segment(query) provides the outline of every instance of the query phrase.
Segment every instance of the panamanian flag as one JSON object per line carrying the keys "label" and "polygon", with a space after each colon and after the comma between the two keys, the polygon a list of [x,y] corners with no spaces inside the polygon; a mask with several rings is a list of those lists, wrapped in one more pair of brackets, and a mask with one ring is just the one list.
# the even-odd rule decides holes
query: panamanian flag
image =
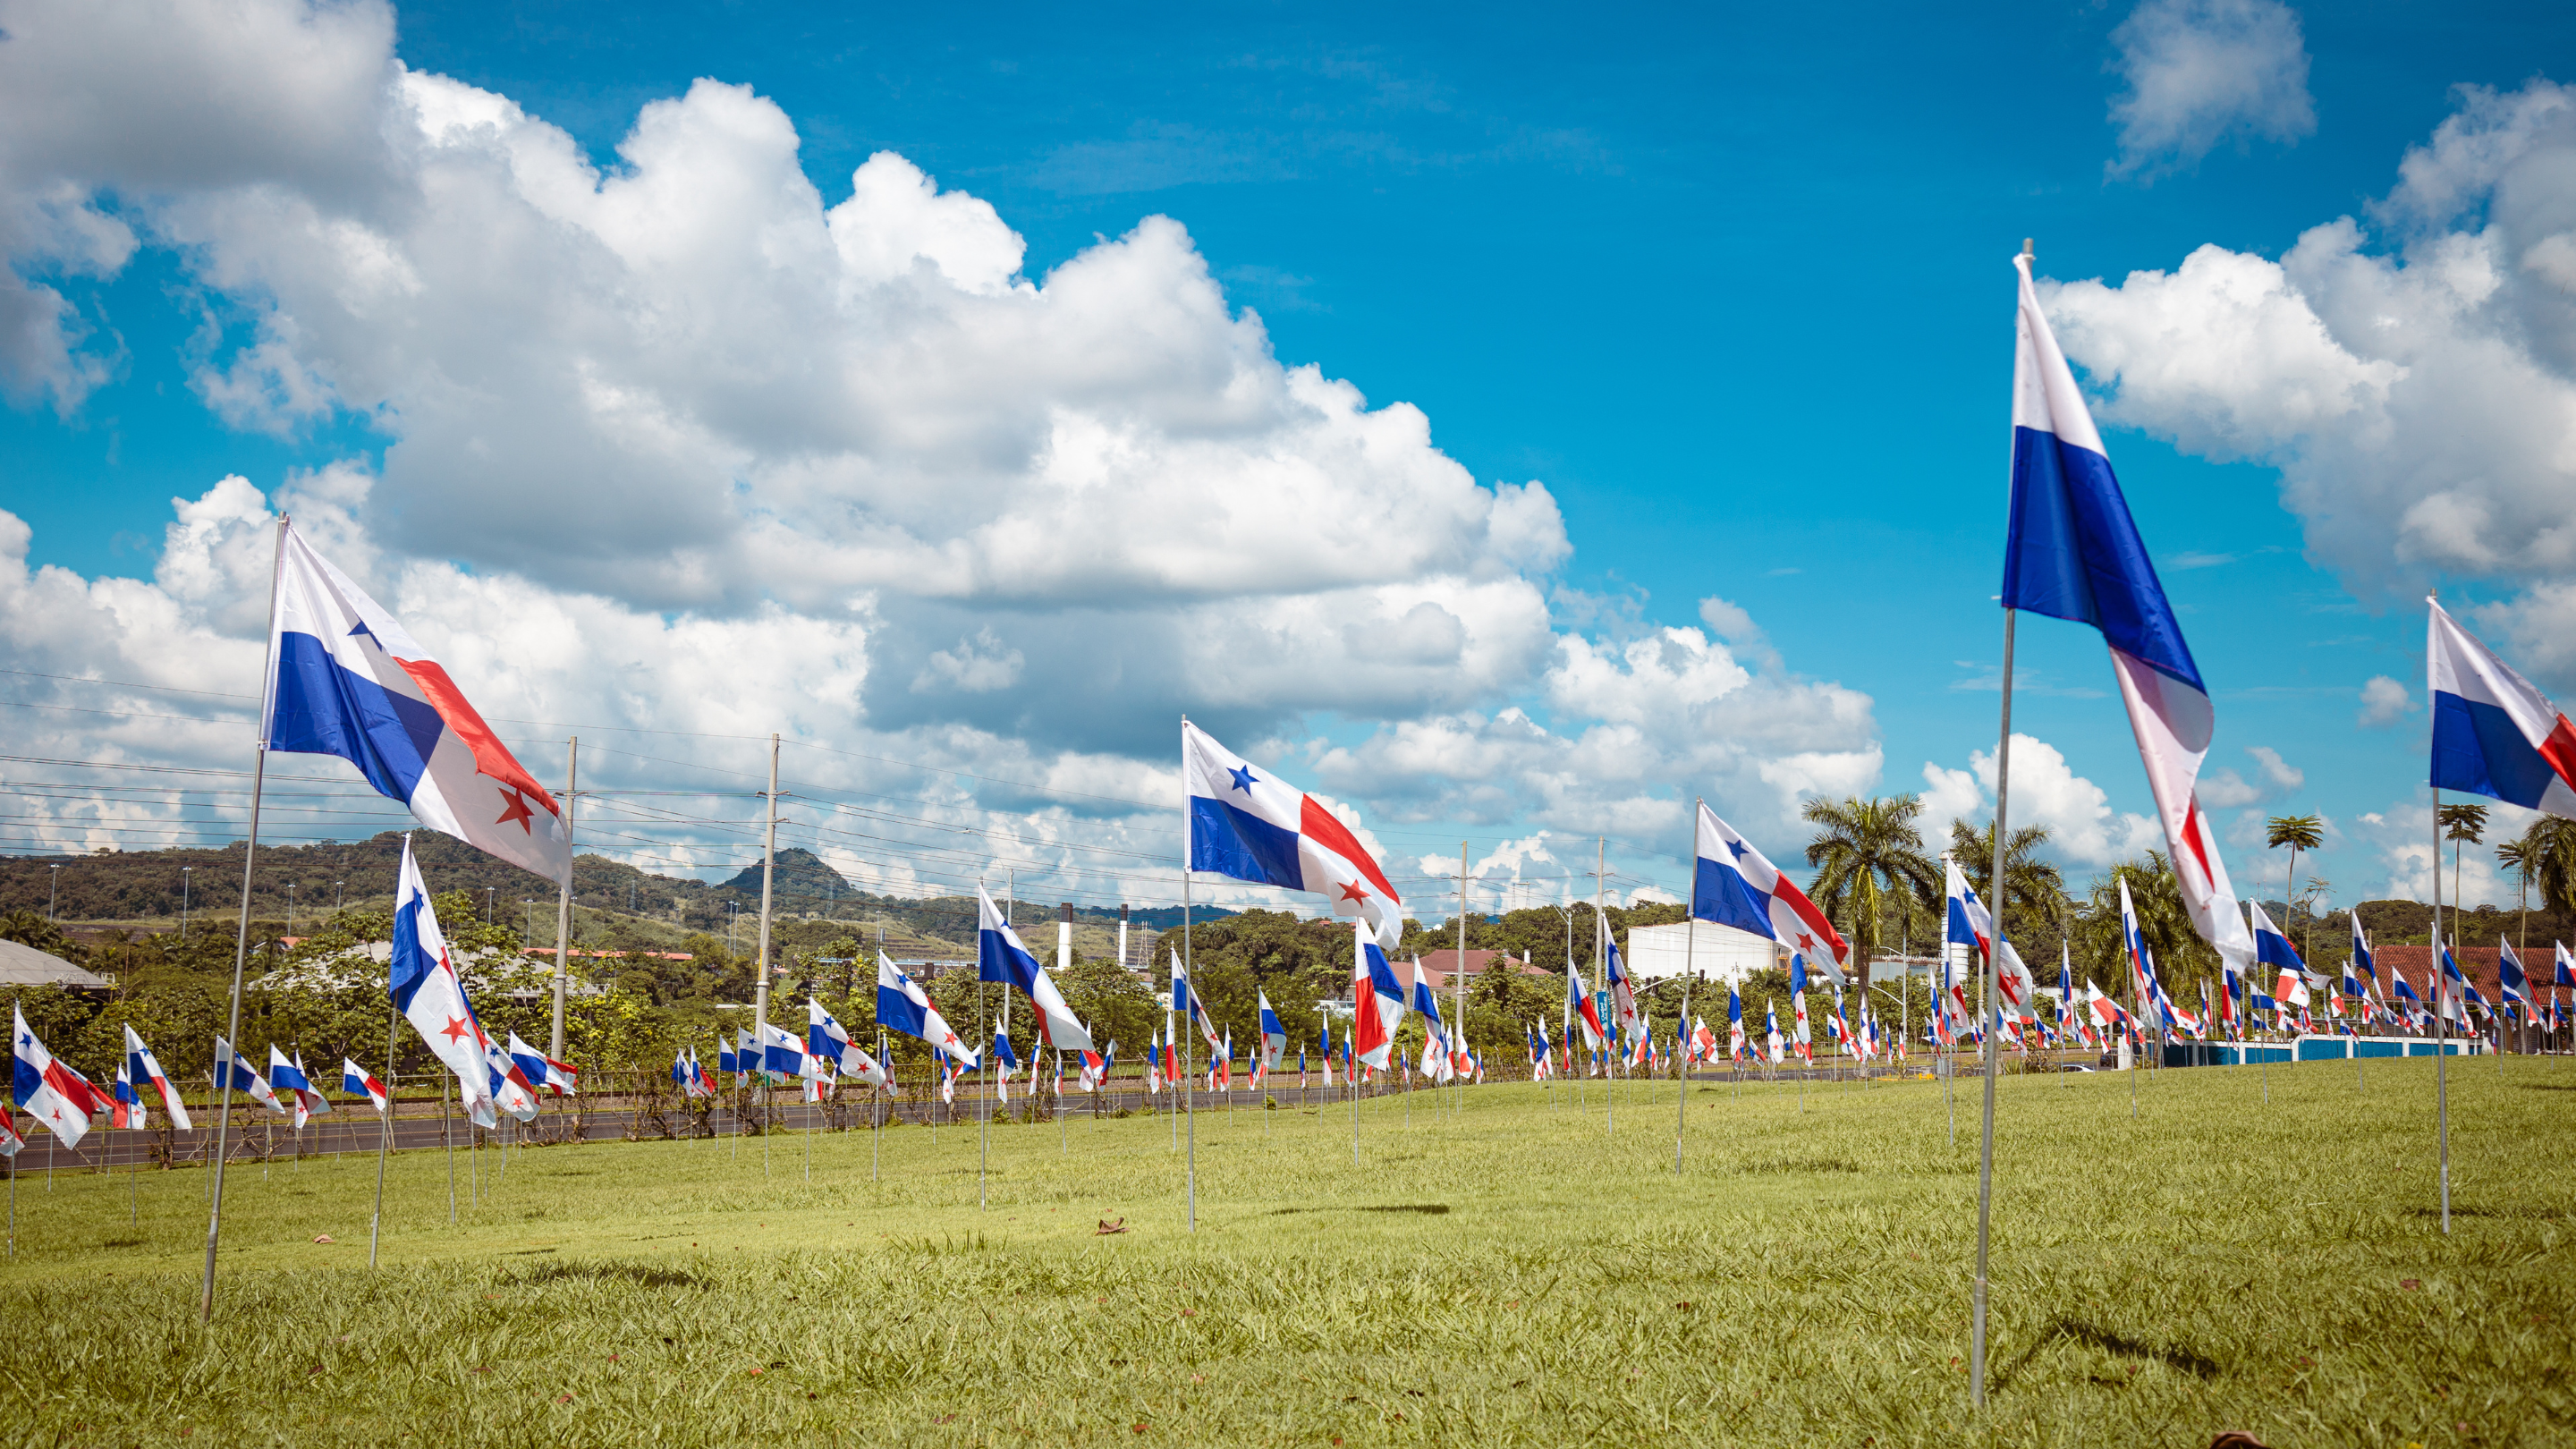
{"label": "panamanian flag", "polygon": [[1379,864],[1343,821],[1320,801],[1232,753],[1185,719],[1183,723],[1183,769],[1189,792],[1188,869],[1325,896],[1335,913],[1363,920],[1382,948],[1394,948],[1402,932],[1402,902]]}
{"label": "panamanian flag", "polygon": [[380,793],[405,803],[421,823],[554,881],[568,879],[571,856],[569,831],[560,804],[524,769],[470,704],[442,666],[386,611],[282,522],[264,729],[268,750],[338,756],[352,762]]}
{"label": "panamanian flag", "polygon": [[2013,395],[2010,517],[2001,606],[2094,626],[2105,639],[2174,865],[2182,899],[2196,929],[2224,957],[2244,963],[2256,954],[2205,813],[2196,801],[2196,777],[2215,734],[2212,702],[2122,493],[2083,396],[2038,304],[2027,253],[2014,259],[2019,278],[2019,312]]}
{"label": "panamanian flag", "polygon": [[1694,878],[1690,914],[1698,919],[1731,926],[1769,938],[1814,960],[1848,961],[1849,947],[1822,912],[1758,850],[1702,803],[1696,809]]}
{"label": "panamanian flag", "polygon": [[2430,783],[2436,788],[2480,795],[2563,818],[2576,819],[2576,726],[2536,688],[2455,622],[2438,602],[2430,601],[2428,665],[2432,726]]}

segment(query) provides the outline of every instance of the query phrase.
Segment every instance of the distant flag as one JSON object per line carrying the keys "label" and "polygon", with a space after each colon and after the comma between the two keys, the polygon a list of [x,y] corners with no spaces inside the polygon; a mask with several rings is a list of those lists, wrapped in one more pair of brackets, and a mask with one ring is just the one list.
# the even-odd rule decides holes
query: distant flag
{"label": "distant flag", "polygon": [[357,1064],[353,1059],[344,1057],[342,1090],[347,1096],[365,1096],[380,1115],[389,1109],[390,1091],[386,1085]]}
{"label": "distant flag", "polygon": [[[920,984],[879,951],[878,964],[877,1015],[881,1026],[921,1039],[962,1066],[976,1065],[976,1053],[944,1020]],[[1085,1049],[1091,1044],[1076,1024],[1074,1040],[1056,1039],[1058,1048]],[[1051,1018],[1041,1016],[1042,1027],[1055,1025]],[[1016,933],[1011,933],[1009,945],[1017,946]],[[1027,966],[1037,970],[1033,957],[1028,957]],[[992,910],[989,897],[984,899],[985,909]],[[1061,997],[1054,997],[1057,1008],[1062,1009]],[[1038,970],[1038,981],[1044,982],[1044,971]],[[1052,997],[1054,988],[1047,983],[1046,990]],[[1026,948],[1020,948],[1020,956],[1027,957]],[[1012,979],[987,976],[982,979]]]}
{"label": "distant flag", "polygon": [[2310,1005],[2311,998],[2306,983],[2307,970],[2304,961],[2281,930],[2273,924],[2259,901],[2249,901],[2256,959],[2278,973],[2274,996],[2301,1006]]}
{"label": "distant flag", "polygon": [[406,835],[398,873],[389,962],[389,992],[393,1006],[407,1019],[440,1063],[455,1075],[465,1116],[486,1129],[498,1124],[485,1047],[489,1044],[449,957],[448,948],[416,861],[410,838]]}
{"label": "distant flag", "polygon": [[0,1157],[14,1160],[25,1146],[24,1138],[19,1134],[12,1119],[14,1114],[10,1111],[0,1109]]}
{"label": "distant flag", "polygon": [[264,711],[268,750],[333,755],[352,762],[380,794],[404,802],[421,823],[553,881],[567,880],[571,861],[569,833],[559,803],[522,767],[445,671],[390,614],[312,549],[292,526],[282,522],[271,631],[272,676]]}
{"label": "distant flag", "polygon": [[[850,1075],[868,1086],[884,1086],[890,1083],[890,1076],[877,1060],[854,1041],[846,1028],[814,998],[809,997],[808,1050],[814,1057],[832,1064],[840,1074]],[[1006,1066],[1011,1065],[1006,1034],[998,1039]]]}
{"label": "distant flag", "polygon": [[130,1064],[121,1058],[112,1087],[113,1111],[110,1125],[118,1129],[141,1130],[148,1124],[148,1113],[133,1081]]}
{"label": "distant flag", "polygon": [[1766,1003],[1766,1041],[1771,1062],[1776,1065],[1782,1061],[1784,1040],[1779,1030],[1775,1005]]}
{"label": "distant flag", "polygon": [[1604,915],[1601,920],[1602,938],[1605,948],[1605,987],[1620,1038],[1633,1044],[1643,1038],[1633,987],[1618,948],[1615,933]]}
{"label": "distant flag", "polygon": [[523,1122],[534,1120],[539,1110],[536,1087],[511,1057],[503,1045],[485,1037],[485,1062],[488,1084],[498,1109]]}
{"label": "distant flag", "polygon": [[1838,965],[1848,958],[1849,947],[1820,909],[1743,837],[1701,803],[1697,809],[1694,877],[1690,914],[1694,918],[1731,926]]}
{"label": "distant flag", "polygon": [[2553,985],[2558,988],[2576,987],[2576,953],[2572,953],[2564,943],[2554,943],[2554,962],[2555,968]]}
{"label": "distant flag", "polygon": [[1261,1037],[1261,1072],[1264,1077],[1275,1067],[1287,1044],[1287,1034],[1264,992],[1259,994],[1258,1006]]}
{"label": "distant flag", "polygon": [[126,1059],[138,1087],[146,1080],[155,1086],[173,1126],[182,1132],[193,1129],[181,1095],[172,1085],[152,1052],[129,1024],[124,1030]]}
{"label": "distant flag", "polygon": [[2254,953],[2206,815],[2196,800],[2196,779],[2213,737],[2214,715],[2209,695],[2128,509],[2088,407],[2041,310],[2026,253],[2017,259],[2019,306],[2014,388],[2012,487],[2001,606],[2089,625],[2102,632],[2164,831],[2181,898],[2195,928],[2223,957],[2250,958]]}
{"label": "distant flag", "polygon": [[1580,1021],[1584,1030],[1586,1048],[1596,1052],[1608,1034],[1598,1009],[1590,995],[1583,991],[1580,976],[1569,971],[1568,978],[1568,1002],[1572,1016]]}
{"label": "distant flag", "polygon": [[[979,980],[1013,986],[1028,998],[1040,1021],[1040,1041],[1061,1050],[1086,1051],[1094,1046],[1088,1032],[1068,1006],[1047,971],[1027,948],[979,881],[976,889],[979,903]],[[966,1052],[960,1060],[972,1066],[972,1052]],[[879,998],[884,998],[882,973]]]}
{"label": "distant flag", "polygon": [[2498,971],[2499,997],[2504,1004],[2523,1008],[2527,1014],[2529,1002],[2526,973],[2520,961],[2507,941],[2499,934],[2498,941],[2499,958]]}
{"label": "distant flag", "polygon": [[1747,1039],[1743,1016],[1743,1009],[1737,984],[1731,981],[1728,986],[1729,1059],[1740,1064],[1746,1059]]}
{"label": "distant flag", "polygon": [[728,1037],[719,1036],[719,1058],[718,1071],[723,1072],[735,1072],[739,1070],[737,1057]]}
{"label": "distant flag", "polygon": [[1182,743],[1183,769],[1189,792],[1189,869],[1324,896],[1336,914],[1356,917],[1383,948],[1394,947],[1402,931],[1402,902],[1380,866],[1347,825],[1321,801],[1284,783],[1265,769],[1256,769],[1185,719]]}
{"label": "distant flag", "polygon": [[573,1095],[578,1074],[569,1065],[557,1062],[523,1041],[512,1031],[508,1038],[508,1055],[532,1089],[549,1091],[558,1096]]}
{"label": "distant flag", "polygon": [[1400,1025],[1405,1008],[1402,990],[1384,953],[1364,922],[1354,922],[1354,964],[1352,977],[1354,1013],[1353,1042],[1359,1063],[1380,1072],[1388,1068],[1394,1034]]}
{"label": "distant flag", "polygon": [[1320,1045],[1323,1085],[1326,1090],[1330,1090],[1333,1084],[1332,1073],[1334,1057],[1334,1044],[1328,1017],[1321,1022]]}
{"label": "distant flag", "polygon": [[1969,946],[1978,957],[1991,951],[1993,928],[1990,914],[1966,879],[1964,873],[1955,860],[1947,863],[1945,882],[1944,944]]}
{"label": "distant flag", "polygon": [[[215,1038],[215,1084],[219,1090],[226,1085],[227,1074],[232,1089],[246,1093],[252,1101],[279,1115],[287,1115],[289,1110],[277,1097],[266,1078],[238,1059],[231,1045],[224,1037]],[[20,1069],[22,1078],[25,1070],[23,1065]]]}
{"label": "distant flag", "polygon": [[292,1060],[273,1044],[269,1072],[271,1091],[292,1095],[294,1123],[299,1131],[311,1116],[327,1113],[330,1109],[326,1099],[315,1090],[300,1061],[300,1053]]}

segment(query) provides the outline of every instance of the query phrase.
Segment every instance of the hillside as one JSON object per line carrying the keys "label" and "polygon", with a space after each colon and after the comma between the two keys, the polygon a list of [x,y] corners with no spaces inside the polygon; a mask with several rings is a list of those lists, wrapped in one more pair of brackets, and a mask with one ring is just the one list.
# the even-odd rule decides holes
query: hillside
{"label": "hillside", "polygon": [[[49,890],[59,890],[53,913],[78,939],[84,927],[158,931],[177,927],[184,903],[194,919],[232,919],[239,908],[244,846],[0,858],[0,914],[20,909],[47,911]],[[694,932],[723,938],[731,925],[735,951],[751,951],[761,896],[761,870],[753,866],[718,884],[655,873],[586,853],[575,860],[576,946],[673,947]],[[864,892],[810,851],[788,847],[777,854],[772,909],[790,948],[810,954],[837,937],[874,939],[882,928],[889,952],[908,956],[973,955],[977,904],[971,896],[907,898]],[[390,831],[361,841],[261,849],[252,885],[252,916],[289,933],[309,930],[339,906],[389,908],[401,854],[402,834]],[[463,890],[485,901],[493,924],[518,926],[531,944],[552,945],[557,895],[555,885],[434,831],[412,836],[424,876],[434,891]],[[1116,911],[1077,907],[1077,950],[1086,957],[1115,954]],[[1055,906],[1019,902],[1012,915],[1035,950],[1052,949]],[[1133,911],[1136,942],[1180,921],[1177,907]],[[1233,913],[1201,906],[1198,919],[1214,919]]]}

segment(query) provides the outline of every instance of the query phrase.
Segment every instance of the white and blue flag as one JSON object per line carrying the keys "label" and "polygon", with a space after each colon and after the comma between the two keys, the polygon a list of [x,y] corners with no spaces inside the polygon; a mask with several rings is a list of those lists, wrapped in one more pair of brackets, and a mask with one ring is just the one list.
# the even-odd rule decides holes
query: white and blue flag
{"label": "white and blue flag", "polygon": [[978,1054],[959,1037],[932,1004],[921,985],[879,952],[877,1017],[884,1027],[920,1038],[964,1067],[973,1067],[979,1062]]}
{"label": "white and blue flag", "polygon": [[1772,940],[1821,962],[1840,963],[1848,959],[1849,946],[1822,912],[1764,856],[1703,803],[1698,808],[1691,914],[1698,919],[1731,926]]}
{"label": "white and blue flag", "polygon": [[[1050,977],[979,882],[979,980],[1013,986],[1029,999],[1040,1020],[1040,1041],[1059,1051],[1091,1051],[1095,1048],[1088,1031],[1070,1009]],[[973,1053],[965,1052],[958,1060],[971,1066]]]}
{"label": "white and blue flag", "polygon": [[461,1103],[468,1120],[488,1129],[498,1124],[488,1051],[491,1045],[479,1023],[453,965],[407,833],[399,868],[389,963],[389,993],[393,1005],[413,1027],[437,1059],[457,1078]]}
{"label": "white and blue flag", "polygon": [[271,677],[263,713],[263,735],[269,750],[339,756],[355,765],[377,792],[406,804],[419,822],[553,881],[568,880],[571,864],[570,833],[559,804],[519,763],[444,670],[390,614],[311,548],[283,519],[271,633]]}
{"label": "white and blue flag", "polygon": [[814,999],[809,997],[808,1049],[812,1056],[834,1064],[840,1074],[873,1086],[885,1086],[889,1080],[882,1066],[868,1053],[854,1043],[845,1027]]}
{"label": "white and blue flag", "polygon": [[2083,396],[2038,304],[2027,253],[2014,259],[2019,279],[2018,331],[2012,405],[2011,502],[2001,605],[2096,627],[2105,639],[2167,840],[2183,902],[2197,930],[2224,957],[2244,961],[2255,955],[2206,815],[2196,802],[2196,779],[2215,732],[2212,702],[2128,508]]}

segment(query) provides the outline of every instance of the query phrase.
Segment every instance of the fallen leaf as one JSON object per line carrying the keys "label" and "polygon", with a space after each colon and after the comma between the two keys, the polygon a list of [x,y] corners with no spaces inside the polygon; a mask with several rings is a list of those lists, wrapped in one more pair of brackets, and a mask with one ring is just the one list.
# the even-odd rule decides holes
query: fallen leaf
{"label": "fallen leaf", "polygon": [[2410,1291],[2419,1290],[2421,1286],[2421,1280],[2410,1278],[2401,1280],[2399,1285],[2402,1290]]}
{"label": "fallen leaf", "polygon": [[331,1235],[325,1234],[315,1236],[313,1243],[327,1245],[335,1243],[335,1239]]}

